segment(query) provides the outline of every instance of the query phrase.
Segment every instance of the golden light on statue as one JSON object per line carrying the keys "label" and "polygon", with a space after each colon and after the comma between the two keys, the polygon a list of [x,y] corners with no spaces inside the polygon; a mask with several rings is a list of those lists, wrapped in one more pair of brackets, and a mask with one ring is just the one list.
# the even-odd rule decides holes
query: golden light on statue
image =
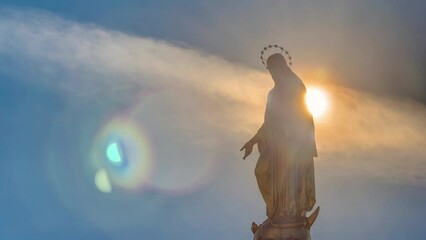
{"label": "golden light on statue", "polygon": [[329,102],[327,95],[325,91],[319,88],[315,87],[307,89],[307,93],[305,97],[305,101],[309,111],[316,118],[321,116],[325,114],[326,113],[328,108]]}
{"label": "golden light on statue", "polygon": [[[310,229],[319,214],[319,206],[314,210],[316,204],[315,185],[313,159],[318,156],[315,138],[315,133],[313,117],[302,109],[303,104],[307,104],[313,115],[322,114],[326,111],[326,94],[319,89],[310,89],[305,95],[306,89],[304,83],[291,69],[292,58],[284,48],[277,45],[269,45],[261,50],[261,60],[270,73],[275,86],[268,93],[263,123],[251,139],[246,142],[240,150],[244,152],[243,160],[247,158],[252,152],[254,145],[258,145],[259,157],[255,169],[255,174],[259,189],[266,206],[266,213],[267,219],[261,224],[252,223],[253,240],[311,240]],[[271,48],[280,49],[281,53],[272,54],[265,61],[263,57],[264,51]],[[287,54],[289,65],[282,53]],[[294,106],[299,107],[296,111]]]}

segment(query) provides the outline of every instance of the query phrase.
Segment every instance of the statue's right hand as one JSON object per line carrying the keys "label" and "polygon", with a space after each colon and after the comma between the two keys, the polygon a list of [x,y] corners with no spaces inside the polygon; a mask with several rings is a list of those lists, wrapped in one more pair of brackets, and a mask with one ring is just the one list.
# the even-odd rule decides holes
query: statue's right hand
{"label": "statue's right hand", "polygon": [[245,149],[245,153],[243,159],[245,160],[251,153],[253,149],[253,145],[255,145],[249,141],[250,142],[248,142],[239,150],[241,151]]}

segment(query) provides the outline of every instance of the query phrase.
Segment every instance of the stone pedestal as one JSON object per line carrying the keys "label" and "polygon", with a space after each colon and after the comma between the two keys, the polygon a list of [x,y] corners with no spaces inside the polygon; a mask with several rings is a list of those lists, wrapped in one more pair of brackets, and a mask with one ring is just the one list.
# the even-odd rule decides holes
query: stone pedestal
{"label": "stone pedestal", "polygon": [[267,219],[263,224],[259,225],[252,223],[252,230],[254,234],[253,240],[311,240],[310,231],[311,226],[315,221],[318,215],[319,211],[319,206],[309,217],[305,217],[301,216],[297,217],[282,216],[277,218],[271,219]]}
{"label": "stone pedestal", "polygon": [[254,234],[253,240],[311,240],[310,234],[310,230],[305,227],[307,221],[303,222],[285,223],[280,224],[274,223],[270,221],[266,221],[265,223],[261,224],[257,230]]}

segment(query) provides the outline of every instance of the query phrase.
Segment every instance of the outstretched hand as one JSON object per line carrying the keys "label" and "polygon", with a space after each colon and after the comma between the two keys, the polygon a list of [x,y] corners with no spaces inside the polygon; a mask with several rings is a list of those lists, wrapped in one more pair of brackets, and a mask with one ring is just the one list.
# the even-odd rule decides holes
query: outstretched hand
{"label": "outstretched hand", "polygon": [[251,154],[253,149],[254,143],[253,143],[249,141],[250,142],[248,142],[239,150],[241,151],[245,149],[245,153],[243,158],[244,160]]}

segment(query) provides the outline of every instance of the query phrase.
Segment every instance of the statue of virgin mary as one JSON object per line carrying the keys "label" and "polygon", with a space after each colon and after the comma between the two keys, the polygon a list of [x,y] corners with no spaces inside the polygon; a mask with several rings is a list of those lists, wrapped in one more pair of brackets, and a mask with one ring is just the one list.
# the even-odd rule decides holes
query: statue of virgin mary
{"label": "statue of virgin mary", "polygon": [[266,109],[264,117],[264,122],[253,138],[246,143],[241,150],[245,150],[244,160],[251,153],[254,145],[257,143],[260,155],[255,170],[256,179],[261,193],[266,205],[266,214],[268,218],[265,222],[269,222],[276,225],[294,222],[301,222],[307,226],[306,213],[312,210],[316,202],[313,158],[317,156],[313,119],[305,104],[306,89],[300,78],[289,68],[283,55],[277,53],[270,56],[265,62],[275,84],[268,94]]}

